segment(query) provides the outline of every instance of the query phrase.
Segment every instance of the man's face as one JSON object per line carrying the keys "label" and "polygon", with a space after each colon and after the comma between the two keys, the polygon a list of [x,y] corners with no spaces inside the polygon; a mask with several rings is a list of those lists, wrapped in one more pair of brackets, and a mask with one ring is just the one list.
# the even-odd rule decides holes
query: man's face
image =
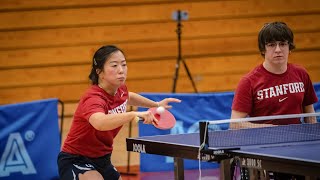
{"label": "man's face", "polygon": [[266,43],[265,48],[265,61],[271,65],[276,65],[287,64],[288,60],[288,57],[290,52],[289,47],[289,43],[286,41],[276,41],[272,42]]}

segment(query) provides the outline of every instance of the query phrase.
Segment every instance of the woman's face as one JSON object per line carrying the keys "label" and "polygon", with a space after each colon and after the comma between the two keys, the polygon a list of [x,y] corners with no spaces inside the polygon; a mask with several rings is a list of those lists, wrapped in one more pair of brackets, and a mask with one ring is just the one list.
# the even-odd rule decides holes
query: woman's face
{"label": "woman's face", "polygon": [[117,88],[124,84],[127,76],[127,67],[126,60],[123,53],[121,51],[117,51],[113,53],[112,53],[107,60],[104,65],[103,69],[99,74],[99,78],[102,83],[108,86],[110,85],[111,86],[115,88]]}

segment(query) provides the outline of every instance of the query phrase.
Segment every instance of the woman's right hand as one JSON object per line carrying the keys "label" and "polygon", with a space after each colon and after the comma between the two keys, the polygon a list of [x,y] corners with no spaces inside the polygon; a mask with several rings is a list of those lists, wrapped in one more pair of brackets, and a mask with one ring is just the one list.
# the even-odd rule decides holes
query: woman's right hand
{"label": "woman's right hand", "polygon": [[158,121],[155,117],[151,111],[143,111],[141,112],[136,112],[136,116],[137,116],[142,119],[143,119],[143,123],[146,124],[157,124],[158,122]]}

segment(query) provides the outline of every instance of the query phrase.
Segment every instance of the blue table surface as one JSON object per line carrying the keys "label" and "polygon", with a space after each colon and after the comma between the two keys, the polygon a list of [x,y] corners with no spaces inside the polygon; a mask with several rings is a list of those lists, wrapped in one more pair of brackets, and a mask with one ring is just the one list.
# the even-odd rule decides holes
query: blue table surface
{"label": "blue table surface", "polygon": [[[320,163],[320,123],[316,124],[306,124],[296,125],[280,126],[269,128],[258,128],[239,130],[218,131],[210,132],[209,137],[213,136],[215,140],[220,142],[215,144],[220,148],[220,144],[231,143],[230,147],[237,147],[241,149],[232,151],[234,152],[248,154],[283,158],[288,159],[301,160],[311,162]],[[191,133],[187,134],[179,134],[165,135],[147,136],[134,138],[146,141],[186,146],[199,147],[200,141],[199,133]],[[272,143],[266,143],[266,139]],[[278,140],[277,138],[279,137],[285,137]],[[250,136],[253,140],[248,140]]]}

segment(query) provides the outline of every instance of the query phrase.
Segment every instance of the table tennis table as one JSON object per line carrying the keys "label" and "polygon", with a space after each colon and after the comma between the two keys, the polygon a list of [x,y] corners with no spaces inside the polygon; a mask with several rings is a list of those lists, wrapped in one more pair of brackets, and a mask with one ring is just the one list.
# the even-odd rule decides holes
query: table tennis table
{"label": "table tennis table", "polygon": [[[221,163],[231,158],[236,158],[240,161],[240,166],[254,169],[271,171],[287,173],[291,173],[304,176],[308,179],[315,179],[320,176],[320,123],[314,124],[302,124],[284,125],[271,127],[231,130],[208,131],[207,134],[199,133],[179,134],[148,136],[126,139],[127,150],[135,152],[169,156],[174,158],[174,175],[176,180],[184,180],[184,166],[183,159],[190,159],[213,162]],[[220,179],[231,179],[230,167],[221,167]],[[205,147],[199,152],[200,145],[204,142],[203,136],[207,136]]]}

